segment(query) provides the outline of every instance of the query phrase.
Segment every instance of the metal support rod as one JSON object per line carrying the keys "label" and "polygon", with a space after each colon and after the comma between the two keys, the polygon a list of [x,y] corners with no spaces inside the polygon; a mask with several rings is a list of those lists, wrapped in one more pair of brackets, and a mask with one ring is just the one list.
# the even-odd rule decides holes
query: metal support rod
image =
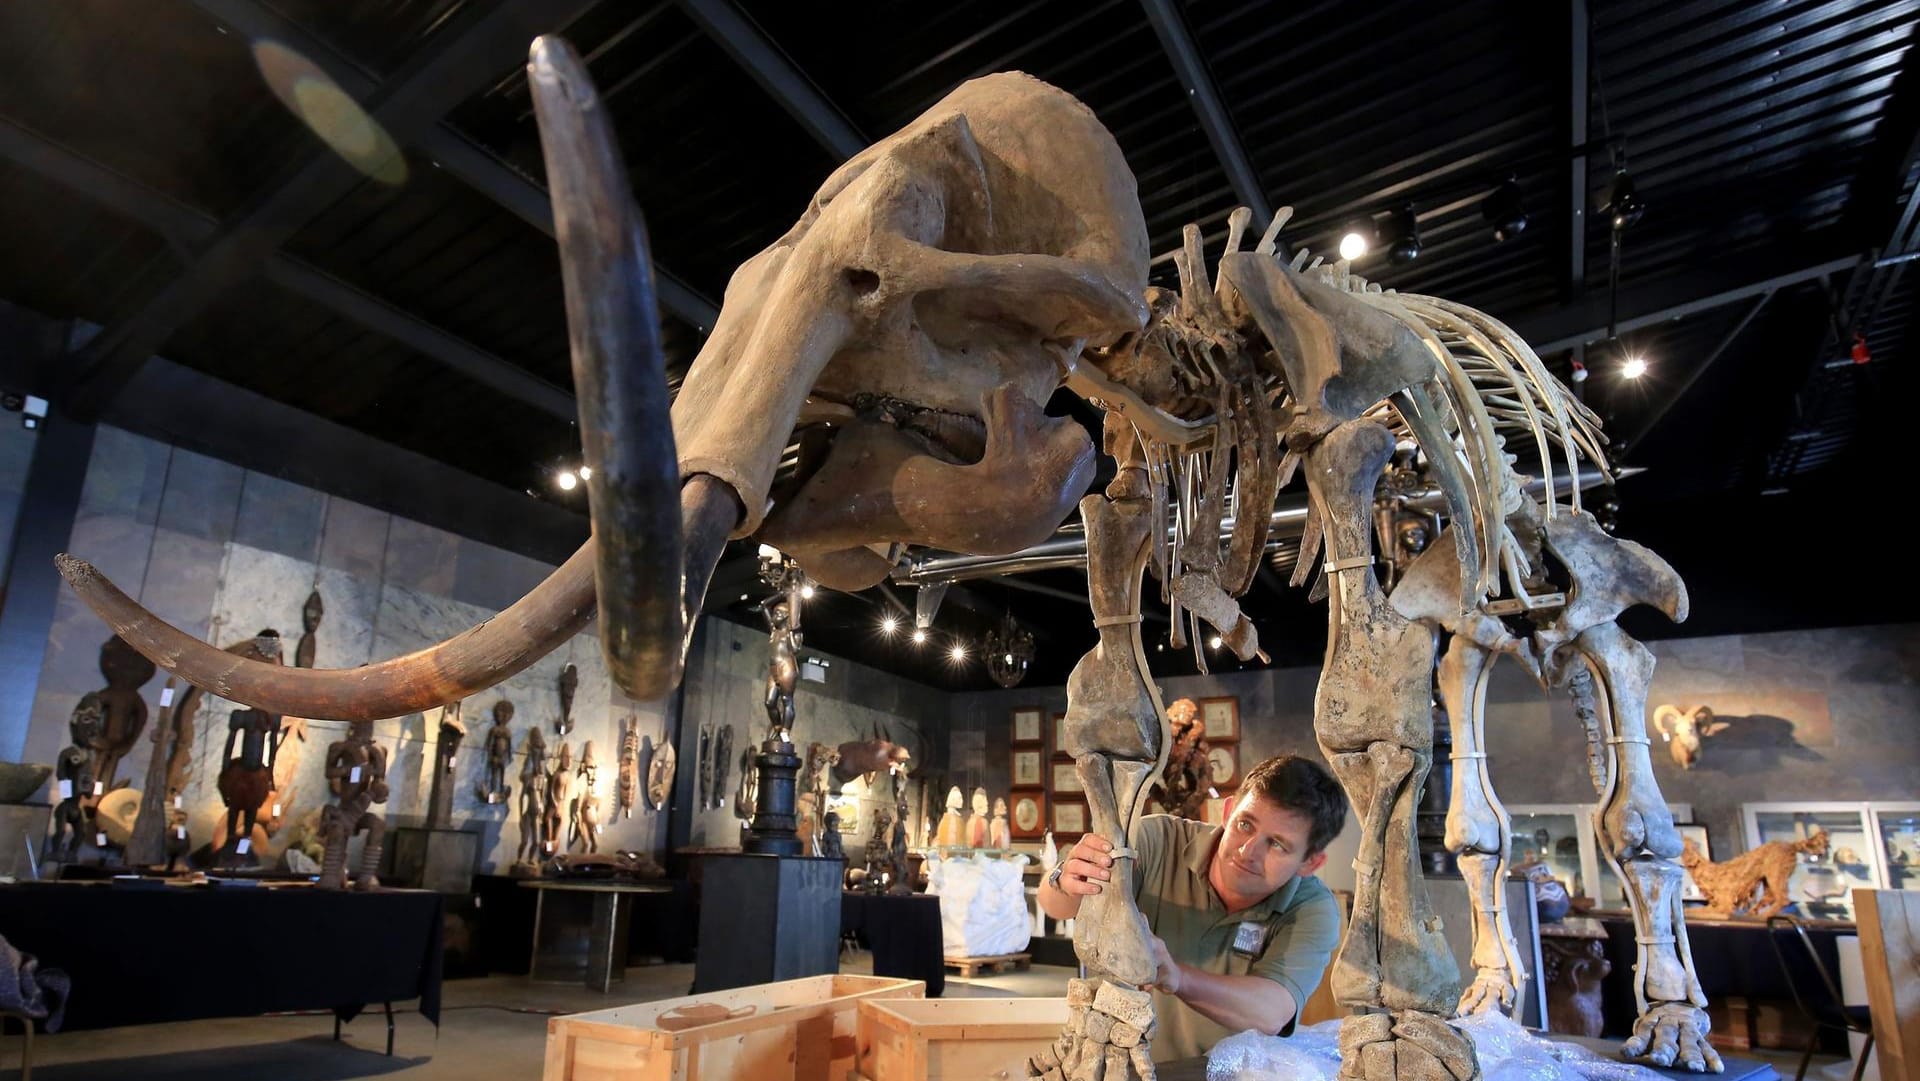
{"label": "metal support rod", "polygon": [[1252,230],[1258,235],[1272,219],[1272,209],[1205,62],[1195,44],[1175,0],[1142,0],[1144,11],[1185,89],[1200,125],[1221,164],[1239,202],[1253,211]]}

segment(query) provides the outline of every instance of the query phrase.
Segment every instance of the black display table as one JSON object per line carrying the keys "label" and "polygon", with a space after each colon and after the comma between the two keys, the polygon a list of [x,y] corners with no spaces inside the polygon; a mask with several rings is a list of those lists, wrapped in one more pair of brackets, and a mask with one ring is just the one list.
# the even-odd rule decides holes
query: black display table
{"label": "black display table", "polygon": [[419,999],[419,1012],[437,1026],[441,1003],[442,895],[414,890],[324,891],[312,887],[220,886],[118,886],[101,883],[29,883],[0,887],[0,935],[47,967],[65,969],[73,983],[62,1030],[326,1009],[349,1021],[367,1005]]}
{"label": "black display table", "polygon": [[890,895],[848,891],[841,895],[840,934],[857,936],[872,952],[873,975],[924,980],[927,997],[934,998],[943,994],[945,969],[939,897],[932,895]]}
{"label": "black display table", "polygon": [[843,861],[835,858],[743,854],[709,854],[702,858],[700,924],[693,993],[702,994],[749,985],[835,973],[838,968],[837,919]]}

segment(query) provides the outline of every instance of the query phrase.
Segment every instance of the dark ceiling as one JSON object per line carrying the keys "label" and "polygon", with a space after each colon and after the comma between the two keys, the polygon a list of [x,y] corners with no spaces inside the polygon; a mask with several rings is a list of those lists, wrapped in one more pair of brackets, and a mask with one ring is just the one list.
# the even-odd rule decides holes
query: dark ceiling
{"label": "dark ceiling", "polygon": [[[1904,258],[1915,252],[1920,1],[1731,0],[1312,4],[1161,0],[926,4],[695,0],[656,4],[582,0],[22,0],[0,6],[0,301],[104,328],[51,372],[60,409],[100,413],[151,353],[540,499],[579,506],[549,483],[555,466],[577,458],[561,287],[522,62],[532,33],[559,30],[582,52],[613,112],[659,266],[670,368],[685,371],[735,265],[787,230],[821,180],[854,149],[906,122],[968,77],[1023,69],[1080,96],[1114,132],[1138,178],[1156,253],[1169,253],[1189,221],[1216,242],[1234,205],[1295,206],[1285,242],[1325,251],[1348,219],[1413,206],[1425,247],[1406,267],[1373,257],[1356,268],[1389,287],[1441,295],[1490,311],[1529,337],[1563,377],[1585,364],[1584,396],[1608,421],[1619,463],[1646,469],[1618,489],[1620,531],[1667,555],[1695,593],[1687,634],[1910,620],[1910,589],[1853,575],[1907,458],[1895,409],[1914,384],[1906,348],[1916,299]],[[1040,636],[1034,681],[1057,682],[1091,640],[1078,572],[1057,571],[955,587],[938,625],[973,642],[1008,610]],[[405,149],[405,178],[368,179],[326,148],[263,79],[267,42],[317,67]],[[976,659],[958,667],[875,631],[879,616],[913,592],[818,597],[807,618],[812,644],[948,687],[991,686]],[[1276,664],[1315,663],[1324,643],[1324,610],[1265,573],[1248,602]],[[710,609],[753,621],[753,554],[741,545],[723,566]],[[1603,205],[1624,165],[1650,208],[1613,253]],[[1480,207],[1508,177],[1520,184],[1529,226],[1496,245]],[[1166,624],[1147,623],[1157,668],[1192,670],[1159,644]],[[1617,370],[1625,352],[1647,356],[1650,374],[1630,383]],[[1636,634],[1677,633],[1636,616]]]}

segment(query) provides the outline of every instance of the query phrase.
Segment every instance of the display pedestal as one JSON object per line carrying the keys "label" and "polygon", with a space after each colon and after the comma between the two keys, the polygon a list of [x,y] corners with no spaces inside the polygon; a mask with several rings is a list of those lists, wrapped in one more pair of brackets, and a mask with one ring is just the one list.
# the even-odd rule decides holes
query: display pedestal
{"label": "display pedestal", "polygon": [[403,827],[392,830],[388,841],[392,854],[391,885],[425,889],[440,893],[462,895],[471,892],[471,881],[476,866],[480,837],[478,833],[462,830]]}
{"label": "display pedestal", "polygon": [[35,876],[33,860],[37,859],[49,832],[52,805],[47,804],[23,803],[19,804],[0,804],[0,854],[0,874],[10,875],[17,881],[33,880]]}
{"label": "display pedestal", "polygon": [[693,992],[699,994],[755,984],[835,973],[838,968],[842,860],[818,857],[789,857],[751,854],[710,854],[703,857],[699,941]]}

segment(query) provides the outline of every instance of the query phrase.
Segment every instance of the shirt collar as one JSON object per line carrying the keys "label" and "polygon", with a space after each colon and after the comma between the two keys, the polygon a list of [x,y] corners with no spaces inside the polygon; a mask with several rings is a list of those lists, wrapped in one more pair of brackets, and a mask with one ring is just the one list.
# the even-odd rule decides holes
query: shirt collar
{"label": "shirt collar", "polygon": [[[1200,835],[1199,843],[1193,846],[1188,865],[1201,881],[1210,905],[1218,905],[1224,911],[1224,903],[1212,886],[1210,875],[1210,866],[1218,845],[1224,834],[1224,826],[1212,826]],[[1246,909],[1231,915],[1235,920],[1244,921],[1264,920],[1275,912],[1285,912],[1300,887],[1301,876],[1296,874],[1272,894]]]}

